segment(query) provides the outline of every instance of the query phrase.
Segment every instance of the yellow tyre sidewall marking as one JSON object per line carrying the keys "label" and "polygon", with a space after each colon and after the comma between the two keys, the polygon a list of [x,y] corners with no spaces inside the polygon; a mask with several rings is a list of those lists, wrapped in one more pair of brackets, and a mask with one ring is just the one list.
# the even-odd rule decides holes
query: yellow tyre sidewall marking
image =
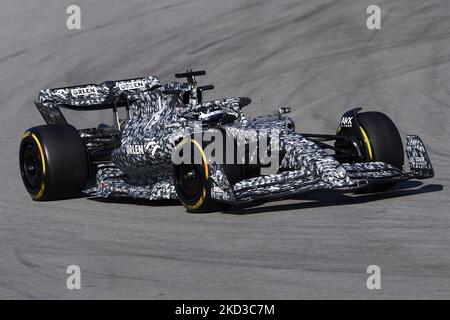
{"label": "yellow tyre sidewall marking", "polygon": [[203,149],[199,143],[199,142],[196,141],[191,139],[191,142],[195,144],[193,145],[196,145],[201,154],[203,160],[203,164],[206,180],[210,179],[209,178],[209,172],[207,164],[206,156],[203,150]]}
{"label": "yellow tyre sidewall marking", "polygon": [[360,126],[360,130],[363,136],[364,141],[366,145],[369,156],[370,161],[373,161],[373,154],[372,149],[369,138],[364,129]]}
{"label": "yellow tyre sidewall marking", "polygon": [[41,198],[43,194],[45,189],[45,185],[44,178],[46,174],[46,167],[45,160],[44,151],[41,144],[39,140],[34,133],[30,132],[25,132],[22,138],[27,138],[25,137],[31,136],[36,143],[38,147],[41,158],[43,177],[43,179],[41,183],[40,188],[36,194],[31,196],[33,197],[32,198],[37,200],[37,199]]}
{"label": "yellow tyre sidewall marking", "polygon": [[[203,149],[199,143],[199,142],[193,139],[187,138],[186,138],[177,146],[180,147],[188,142],[192,142],[197,148],[200,152],[202,157],[204,170],[206,179],[207,181],[209,178],[209,172],[207,163],[206,156]],[[201,206],[204,201],[206,197],[206,190],[203,186],[202,195],[198,201],[193,205],[187,205],[186,203],[186,207],[189,209],[194,210]]]}
{"label": "yellow tyre sidewall marking", "polygon": [[192,205],[187,205],[187,208],[193,210],[194,210],[201,206],[202,202],[203,203],[206,196],[206,190],[203,186],[202,194],[201,198],[197,201],[197,203],[191,206]]}

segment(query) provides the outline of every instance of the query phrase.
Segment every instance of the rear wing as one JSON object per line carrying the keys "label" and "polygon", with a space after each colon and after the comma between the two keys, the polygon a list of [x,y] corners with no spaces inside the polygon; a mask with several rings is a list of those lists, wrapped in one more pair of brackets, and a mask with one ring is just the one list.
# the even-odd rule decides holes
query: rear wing
{"label": "rear wing", "polygon": [[129,104],[138,99],[143,97],[145,93],[160,87],[161,85],[157,77],[149,76],[148,77],[136,78],[114,81],[108,81],[98,84],[90,84],[68,87],[55,88],[42,90],[39,92],[38,99],[35,103],[37,107],[44,119],[48,124],[61,123],[67,123],[59,108],[60,107],[81,111],[91,110],[114,109],[121,107],[125,107],[129,108]]}

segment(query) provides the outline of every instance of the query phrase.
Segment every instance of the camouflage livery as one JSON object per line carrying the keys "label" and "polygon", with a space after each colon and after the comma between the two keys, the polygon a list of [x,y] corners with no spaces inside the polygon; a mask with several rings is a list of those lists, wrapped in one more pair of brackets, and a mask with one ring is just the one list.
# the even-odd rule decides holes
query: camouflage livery
{"label": "camouflage livery", "polygon": [[[48,124],[67,123],[59,108],[69,108],[77,110],[86,110],[127,108],[127,119],[120,119],[112,126],[101,125],[97,128],[80,129],[79,133],[85,143],[91,159],[91,178],[84,191],[86,196],[103,197],[123,196],[153,200],[177,198],[172,177],[171,152],[184,137],[213,128],[219,128],[234,139],[244,138],[247,144],[258,138],[247,133],[252,132],[269,135],[277,128],[277,134],[270,137],[277,142],[278,150],[271,150],[280,154],[280,163],[278,172],[268,175],[258,174],[231,184],[221,163],[210,163],[211,197],[219,201],[233,203],[249,201],[261,198],[284,197],[310,190],[331,190],[346,191],[357,190],[377,180],[388,181],[404,180],[414,177],[429,177],[433,175],[431,164],[422,142],[417,136],[408,136],[406,150],[411,170],[407,173],[384,162],[358,162],[346,163],[338,160],[324,148],[320,141],[295,131],[293,120],[280,114],[263,116],[249,121],[243,114],[241,109],[252,101],[248,98],[236,97],[202,102],[201,91],[195,82],[170,82],[162,85],[156,76],[61,88],[41,90],[36,105]],[[202,121],[202,128],[194,127],[197,121]]]}

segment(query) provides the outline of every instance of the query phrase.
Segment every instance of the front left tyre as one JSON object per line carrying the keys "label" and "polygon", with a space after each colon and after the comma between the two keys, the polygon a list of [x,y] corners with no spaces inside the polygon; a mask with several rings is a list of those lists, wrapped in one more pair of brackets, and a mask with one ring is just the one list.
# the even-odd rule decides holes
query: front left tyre
{"label": "front left tyre", "polygon": [[[173,164],[173,179],[177,196],[181,203],[184,205],[188,212],[195,213],[201,213],[219,210],[220,204],[213,200],[211,196],[211,182],[209,174],[209,166],[202,145],[194,139],[190,138],[185,138],[176,148],[181,148],[186,144],[191,144],[192,149],[190,149],[192,153],[190,159],[189,163]],[[201,163],[195,163],[194,159],[196,154]]]}
{"label": "front left tyre", "polygon": [[[183,151],[192,152],[185,158],[190,160],[179,164],[173,164],[172,170],[173,172],[173,180],[178,199],[184,205],[188,212],[195,213],[201,213],[224,210],[230,205],[214,200],[211,195],[211,191],[213,183],[211,177],[211,166],[205,153],[204,149],[208,144],[205,138],[198,142],[193,136],[184,138],[176,147],[176,153],[183,157]],[[242,179],[241,164],[231,163],[229,164],[222,164],[222,167],[229,183],[233,184]],[[223,156],[226,160],[226,142],[223,145]],[[234,152],[235,158],[237,153],[235,148]],[[182,148],[187,146],[189,148]]]}
{"label": "front left tyre", "polygon": [[24,185],[33,200],[40,201],[53,200],[76,197],[80,195],[87,182],[89,169],[87,152],[84,144],[77,130],[72,126],[68,124],[59,124],[55,125],[44,125],[31,128],[24,133],[20,144],[19,155],[20,171]]}

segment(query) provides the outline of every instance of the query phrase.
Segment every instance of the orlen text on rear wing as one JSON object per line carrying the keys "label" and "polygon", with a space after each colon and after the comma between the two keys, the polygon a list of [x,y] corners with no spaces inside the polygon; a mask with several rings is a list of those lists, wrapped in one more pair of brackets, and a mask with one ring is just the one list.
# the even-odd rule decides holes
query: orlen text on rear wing
{"label": "orlen text on rear wing", "polygon": [[98,84],[88,84],[76,86],[47,89],[39,91],[38,99],[35,104],[47,124],[51,124],[68,123],[59,108],[61,107],[79,111],[111,109],[117,114],[117,108],[124,107],[129,111],[129,104],[143,97],[146,92],[153,90],[161,86],[158,78],[151,76],[146,77],[113,81],[108,81]]}

